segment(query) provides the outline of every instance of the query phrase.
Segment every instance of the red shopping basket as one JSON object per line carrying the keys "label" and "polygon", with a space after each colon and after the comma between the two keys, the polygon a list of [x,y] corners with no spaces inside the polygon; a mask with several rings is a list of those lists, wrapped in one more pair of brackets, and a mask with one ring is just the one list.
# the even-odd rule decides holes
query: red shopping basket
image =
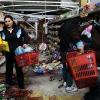
{"label": "red shopping basket", "polygon": [[15,57],[16,61],[19,66],[19,67],[23,67],[28,66],[33,64],[37,64],[38,62],[38,52],[31,52],[23,54],[22,54]]}
{"label": "red shopping basket", "polygon": [[93,51],[87,51],[83,54],[80,54],[80,56],[78,52],[69,52],[67,55],[67,62],[69,66],[71,73],[76,83],[77,87],[81,88],[93,86],[95,84],[96,84],[97,79],[98,75],[96,61],[95,52]]}

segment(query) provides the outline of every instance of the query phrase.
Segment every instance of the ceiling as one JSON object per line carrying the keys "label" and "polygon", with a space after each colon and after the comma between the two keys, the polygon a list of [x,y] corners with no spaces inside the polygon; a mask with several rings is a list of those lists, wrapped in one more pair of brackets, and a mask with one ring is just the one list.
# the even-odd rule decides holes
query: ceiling
{"label": "ceiling", "polygon": [[[73,7],[79,5],[76,3],[70,2],[66,2],[68,0],[65,0],[65,2],[64,2],[60,2],[64,0],[1,0],[0,1],[0,6],[1,4],[0,9],[2,10],[10,12],[13,12],[25,14],[32,14],[30,13],[35,14],[46,14],[53,15],[51,14],[55,15],[68,11],[72,10],[72,9],[76,7]],[[62,7],[62,5],[66,6],[68,7]],[[46,12],[48,13],[43,13]]]}

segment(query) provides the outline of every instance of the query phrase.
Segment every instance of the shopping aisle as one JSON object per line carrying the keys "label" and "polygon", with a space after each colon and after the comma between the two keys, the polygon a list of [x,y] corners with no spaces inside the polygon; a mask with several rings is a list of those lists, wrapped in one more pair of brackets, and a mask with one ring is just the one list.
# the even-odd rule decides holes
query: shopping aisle
{"label": "shopping aisle", "polygon": [[[74,97],[74,100],[78,100],[82,100],[84,95],[88,90],[88,88],[84,89],[80,89],[79,91],[72,93],[68,93],[66,92],[64,87],[58,88],[58,86],[62,84],[62,83],[63,82],[58,80],[62,77],[56,76],[55,75],[55,79],[53,81],[49,81],[49,77],[51,76],[47,75],[34,75],[34,73],[31,68],[32,67],[28,68],[27,67],[27,71],[25,68],[25,79],[26,89],[32,92],[29,94],[29,98],[31,98],[33,99],[29,99],[30,100],[73,100]],[[5,71],[5,65],[4,65],[0,67],[0,71],[2,68],[2,71],[0,73],[4,73]],[[28,99],[28,98],[25,98],[25,100],[28,100]],[[23,99],[24,98],[20,99],[23,100]]]}
{"label": "shopping aisle", "polygon": [[[62,78],[59,76],[55,75],[55,77],[53,81],[51,81],[49,80],[50,76],[51,75],[41,75],[35,76],[32,70],[31,69],[30,67],[26,74],[26,80],[25,78],[26,86],[27,90],[31,90],[32,91],[32,95],[31,93],[30,97],[38,97],[36,98],[41,97],[45,98],[42,100],[73,100],[72,98],[76,98],[74,100],[82,100],[84,95],[88,90],[88,88],[80,89],[79,91],[72,93],[67,93],[65,90],[64,86],[63,86],[60,88],[57,87],[63,83],[62,81],[58,81]],[[41,100],[42,99],[35,99],[37,100]]]}
{"label": "shopping aisle", "polygon": [[[33,92],[34,93],[30,95],[33,97],[39,97],[44,96],[42,97],[47,98],[42,100],[73,100],[74,97],[74,100],[82,100],[83,95],[89,90],[87,89],[81,89],[78,91],[74,93],[67,93],[64,88],[65,87],[58,88],[59,85],[63,83],[56,78],[54,79],[56,80],[50,81],[49,80],[49,76],[33,76],[35,77],[30,77],[29,80],[29,85],[27,87],[28,90],[32,90]],[[49,99],[50,98],[52,99]],[[54,99],[55,98],[57,99]]]}

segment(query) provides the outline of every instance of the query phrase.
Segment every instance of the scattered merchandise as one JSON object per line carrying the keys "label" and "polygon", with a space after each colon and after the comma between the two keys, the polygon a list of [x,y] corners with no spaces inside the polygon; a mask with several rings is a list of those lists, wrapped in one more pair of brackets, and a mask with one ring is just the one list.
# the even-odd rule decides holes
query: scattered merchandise
{"label": "scattered merchandise", "polygon": [[5,84],[0,84],[0,100],[5,100],[5,98],[6,86]]}
{"label": "scattered merchandise", "polygon": [[6,91],[6,87],[5,84],[0,84],[0,92],[5,91]]}
{"label": "scattered merchandise", "polygon": [[40,74],[44,74],[45,73],[45,69],[42,67],[36,67],[34,70],[34,72],[38,74],[39,75]]}
{"label": "scattered merchandise", "polygon": [[35,66],[35,68],[33,68],[33,70],[36,74],[40,75],[41,74],[55,74],[62,75],[62,67],[63,67],[60,61],[55,61],[55,60],[52,62],[47,64],[45,63],[40,64]]}
{"label": "scattered merchandise", "polygon": [[41,43],[39,46],[39,50],[46,50],[47,46],[45,43]]}
{"label": "scattered merchandise", "polygon": [[54,50],[52,54],[54,59],[57,60],[58,59],[59,61],[60,57],[60,53],[56,50],[55,51]]}

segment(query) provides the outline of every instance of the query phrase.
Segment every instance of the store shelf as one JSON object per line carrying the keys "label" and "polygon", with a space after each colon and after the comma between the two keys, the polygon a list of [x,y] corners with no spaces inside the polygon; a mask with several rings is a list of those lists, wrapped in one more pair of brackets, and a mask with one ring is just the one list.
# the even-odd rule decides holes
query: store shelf
{"label": "store shelf", "polygon": [[60,40],[58,36],[58,32],[60,27],[62,26],[60,25],[48,25],[48,32],[47,36],[48,42],[51,46],[57,49],[58,48],[59,48],[58,42],[59,44]]}
{"label": "store shelf", "polygon": [[[61,19],[62,20],[52,21],[52,22],[48,23],[48,25],[52,25],[53,24],[55,25],[57,24],[58,25],[62,24],[63,22],[65,22],[65,21],[71,21],[71,20],[78,19],[79,20],[82,19],[79,15],[74,16],[66,19]],[[94,11],[92,11],[88,14],[88,16],[92,16],[92,14],[96,14],[97,12],[100,12],[100,8],[95,9]],[[86,18],[86,17],[85,18]],[[84,18],[83,18],[84,19]]]}
{"label": "store shelf", "polygon": [[53,41],[54,42],[60,42],[60,39],[57,37],[46,37],[49,39]]}
{"label": "store shelf", "polygon": [[60,25],[53,25],[55,26],[51,25],[53,26],[48,27],[48,29],[58,29],[62,26]]}
{"label": "store shelf", "polygon": [[48,25],[56,24],[59,25],[68,20],[68,21],[73,19],[74,18],[80,17],[79,18],[81,17],[77,16],[79,15],[75,16],[65,19],[61,19],[56,21],[51,21],[53,22],[48,23]]}
{"label": "store shelf", "polygon": [[59,48],[59,45],[54,43],[53,41],[49,40],[49,43],[55,48]]}

